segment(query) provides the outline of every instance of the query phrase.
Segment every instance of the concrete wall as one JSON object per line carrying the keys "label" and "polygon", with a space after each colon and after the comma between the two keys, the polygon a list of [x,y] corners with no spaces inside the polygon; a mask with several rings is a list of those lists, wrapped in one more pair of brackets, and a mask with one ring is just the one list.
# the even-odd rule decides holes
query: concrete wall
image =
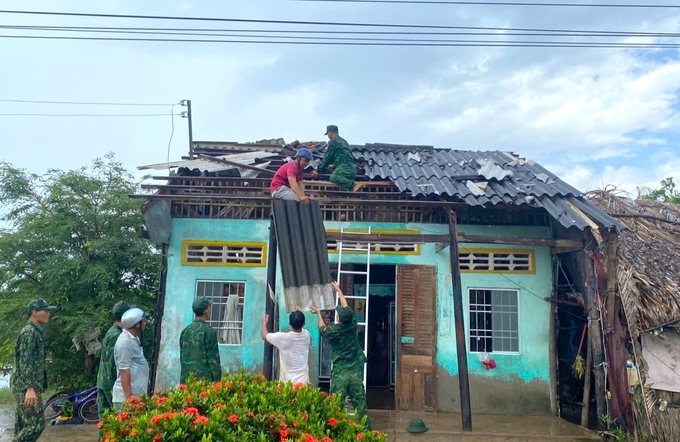
{"label": "concrete wall", "polygon": [[[535,247],[536,274],[465,273],[461,275],[465,308],[466,334],[468,325],[467,305],[469,288],[519,289],[520,354],[493,354],[498,368],[485,371],[476,353],[468,354],[473,412],[481,413],[546,414],[550,412],[549,334],[550,304],[542,299],[550,296],[553,284],[550,250],[545,247]],[[164,386],[175,384],[179,376],[178,357],[178,340],[181,329],[191,321],[191,304],[197,279],[247,280],[244,344],[240,347],[221,347],[222,362],[226,369],[234,370],[241,366],[253,370],[260,370],[263,359],[263,344],[259,335],[260,320],[264,312],[266,268],[180,266],[181,240],[230,240],[267,242],[269,221],[175,219],[170,247],[167,293],[158,384]],[[459,411],[456,349],[448,248],[436,254],[434,244],[422,244],[419,255],[372,254],[372,264],[408,265],[433,265],[437,267],[437,313],[438,411]],[[550,237],[549,228],[524,227],[459,226],[461,232],[474,235]],[[448,226],[425,224],[371,223],[372,230],[419,230],[423,233],[448,233]],[[307,324],[313,339],[310,360],[310,375],[317,376],[319,343],[316,317],[308,313]],[[281,312],[280,325],[283,329],[287,324],[280,271],[277,275],[277,295]],[[353,229],[367,229],[370,223],[349,223],[327,222],[326,229],[338,229],[342,226]],[[526,249],[531,247],[472,244],[461,244],[461,248],[501,248]],[[345,254],[342,262],[365,264],[365,256]],[[338,254],[329,254],[329,261],[337,262]],[[176,367],[165,372],[161,367]]]}

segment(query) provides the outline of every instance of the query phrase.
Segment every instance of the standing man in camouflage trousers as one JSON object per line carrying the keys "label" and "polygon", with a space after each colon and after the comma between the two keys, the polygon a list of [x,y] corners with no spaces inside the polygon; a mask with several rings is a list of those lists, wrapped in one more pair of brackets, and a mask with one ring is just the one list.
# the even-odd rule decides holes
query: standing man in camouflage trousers
{"label": "standing man in camouflage trousers", "polygon": [[318,179],[318,171],[322,171],[328,167],[332,170],[329,180],[334,183],[340,186],[342,191],[355,191],[359,189],[355,188],[356,170],[354,157],[346,140],[339,136],[339,131],[337,125],[328,125],[326,133],[329,139],[328,148],[322,160],[319,164],[317,168],[312,174],[312,178]]}
{"label": "standing man in camouflage trousers", "polygon": [[[114,357],[114,350],[116,342],[122,332],[123,326],[121,322],[122,316],[130,307],[125,301],[119,301],[113,307],[112,312],[114,319],[114,323],[107,332],[104,338],[97,378],[97,385],[98,391],[97,395],[98,405],[98,414],[101,421],[104,411],[113,408],[112,395],[112,389],[117,377],[117,372]],[[100,440],[103,434],[100,430]]]}
{"label": "standing man in camouflage trousers", "polygon": [[180,362],[181,366],[180,383],[185,384],[192,372],[196,379],[204,379],[211,382],[218,382],[222,376],[222,372],[216,330],[206,322],[211,316],[211,301],[204,297],[199,297],[192,303],[192,310],[196,316],[195,320],[180,333]]}
{"label": "standing man in camouflage trousers", "polygon": [[365,389],[363,383],[363,367],[367,360],[358,340],[357,333],[357,323],[354,317],[354,311],[348,304],[337,282],[333,281],[333,285],[339,296],[340,305],[336,306],[339,322],[331,325],[326,325],[320,311],[312,306],[311,311],[317,314],[320,332],[324,339],[328,340],[333,353],[333,364],[331,378],[331,395],[341,395],[343,404],[348,395],[353,407],[360,420],[366,417],[365,430],[371,430],[371,424],[367,409]]}
{"label": "standing man in camouflage trousers", "polygon": [[55,308],[42,299],[30,301],[27,310],[29,323],[21,331],[16,341],[14,367],[10,383],[17,402],[14,437],[12,442],[36,442],[45,428],[42,393],[47,389],[47,379],[44,340],[42,334],[42,326],[49,322],[51,309]]}

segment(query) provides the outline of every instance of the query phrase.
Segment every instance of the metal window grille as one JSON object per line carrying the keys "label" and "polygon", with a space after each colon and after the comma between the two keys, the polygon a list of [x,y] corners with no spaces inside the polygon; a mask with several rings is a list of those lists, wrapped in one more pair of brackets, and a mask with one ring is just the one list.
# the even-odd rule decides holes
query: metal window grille
{"label": "metal window grille", "polygon": [[245,297],[245,293],[246,283],[234,281],[197,281],[196,297],[206,297],[212,301],[211,316],[206,322],[214,328],[217,332],[218,338],[218,343],[226,345],[241,345],[243,341],[243,332]]}
{"label": "metal window grille", "polygon": [[533,271],[533,261],[531,252],[474,252],[459,253],[460,270],[475,271],[519,272],[529,272]]}
{"label": "metal window grille", "polygon": [[471,352],[519,353],[519,311],[518,302],[519,292],[515,290],[501,290],[469,289],[469,343]]}
{"label": "metal window grille", "polygon": [[184,256],[184,262],[188,264],[206,264],[239,265],[264,265],[264,245],[258,245],[231,243],[211,244],[193,244],[189,243],[185,245]]}
{"label": "metal window grille", "polygon": [[[371,243],[371,252],[381,253],[418,253],[418,244],[391,244]],[[342,241],[343,247],[343,253],[351,253],[356,252],[365,253],[367,252],[366,243],[346,241]],[[336,252],[339,250],[337,241],[328,241],[327,245],[329,252]]]}

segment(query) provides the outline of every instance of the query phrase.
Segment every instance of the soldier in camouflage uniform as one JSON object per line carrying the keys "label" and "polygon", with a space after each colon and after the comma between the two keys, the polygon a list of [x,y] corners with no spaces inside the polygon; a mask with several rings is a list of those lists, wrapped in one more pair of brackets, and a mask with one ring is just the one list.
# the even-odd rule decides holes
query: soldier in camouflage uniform
{"label": "soldier in camouflage uniform", "polygon": [[322,160],[319,164],[316,171],[312,172],[312,178],[318,178],[318,171],[322,171],[327,167],[332,166],[332,172],[329,180],[334,183],[339,185],[343,191],[359,190],[355,188],[356,170],[354,157],[346,140],[338,135],[338,127],[334,125],[328,125],[326,134],[329,139],[328,148]]}
{"label": "soldier in camouflage uniform", "polygon": [[[114,323],[107,332],[104,338],[97,378],[97,385],[98,390],[97,395],[99,419],[102,419],[104,411],[113,408],[112,395],[112,389],[117,377],[117,372],[114,357],[114,350],[117,339],[122,332],[123,327],[121,321],[122,316],[130,307],[125,301],[119,301],[113,307],[112,312],[114,319]],[[100,430],[100,439],[104,435]]]}
{"label": "soldier in camouflage uniform", "polygon": [[334,280],[333,285],[339,296],[340,305],[336,306],[339,322],[331,325],[327,325],[318,309],[311,307],[312,312],[317,313],[320,333],[329,343],[333,353],[333,364],[331,376],[331,395],[341,395],[343,404],[348,395],[359,419],[366,418],[365,429],[371,431],[371,424],[367,409],[365,389],[363,383],[363,367],[367,360],[357,338],[357,323],[354,317],[354,312],[347,302],[338,284]]}
{"label": "soldier in camouflage uniform", "polygon": [[51,309],[56,308],[41,300],[32,300],[28,305],[27,311],[29,322],[21,331],[16,341],[14,367],[10,382],[11,388],[15,396],[17,405],[15,421],[15,429],[13,442],[36,442],[45,428],[42,393],[47,389],[47,378],[44,343],[42,333],[42,326],[48,323]]}
{"label": "soldier in camouflage uniform", "polygon": [[180,383],[185,383],[192,372],[196,379],[203,379],[213,382],[219,381],[222,376],[222,372],[216,331],[205,322],[211,317],[211,301],[204,297],[199,297],[192,303],[192,309],[196,317],[193,323],[187,326],[180,334],[180,360],[181,366]]}

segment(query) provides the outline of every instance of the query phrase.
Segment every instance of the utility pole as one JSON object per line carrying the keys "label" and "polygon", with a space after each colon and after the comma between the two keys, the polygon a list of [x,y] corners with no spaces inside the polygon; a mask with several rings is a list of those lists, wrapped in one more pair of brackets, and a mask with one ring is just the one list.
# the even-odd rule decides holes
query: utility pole
{"label": "utility pole", "polygon": [[193,144],[192,123],[191,100],[181,100],[180,105],[187,107],[187,111],[180,112],[180,116],[183,118],[187,118],[188,120],[189,147],[189,155],[190,159],[193,159]]}

